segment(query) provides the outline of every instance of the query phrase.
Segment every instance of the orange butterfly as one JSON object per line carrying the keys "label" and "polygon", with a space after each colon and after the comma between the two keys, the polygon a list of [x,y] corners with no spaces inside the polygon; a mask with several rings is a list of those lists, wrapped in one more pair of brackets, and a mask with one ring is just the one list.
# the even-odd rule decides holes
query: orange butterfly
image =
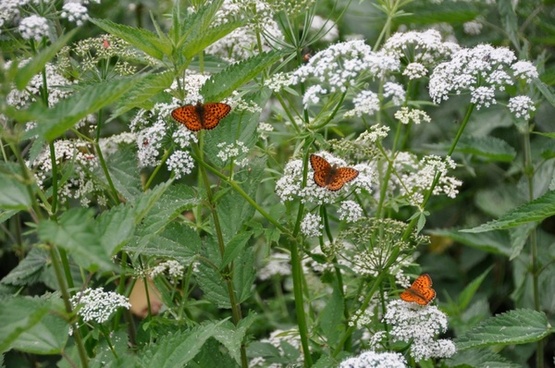
{"label": "orange butterfly", "polygon": [[198,131],[202,129],[206,129],[209,130],[215,128],[219,123],[231,110],[231,106],[224,103],[209,103],[201,104],[200,102],[195,105],[187,105],[176,108],[171,113],[172,118],[178,122],[184,124],[190,131]]}
{"label": "orange butterfly", "polygon": [[400,297],[403,301],[416,303],[423,306],[428,304],[435,298],[436,294],[435,290],[432,287],[432,281],[431,277],[427,274],[422,274],[415,280],[411,286],[400,294]]}
{"label": "orange butterfly", "polygon": [[313,178],[316,184],[321,187],[324,187],[332,191],[336,191],[340,189],[348,182],[353,181],[360,173],[355,169],[347,167],[338,167],[335,165],[332,166],[329,162],[322,157],[312,154],[310,156],[310,162],[314,172]]}

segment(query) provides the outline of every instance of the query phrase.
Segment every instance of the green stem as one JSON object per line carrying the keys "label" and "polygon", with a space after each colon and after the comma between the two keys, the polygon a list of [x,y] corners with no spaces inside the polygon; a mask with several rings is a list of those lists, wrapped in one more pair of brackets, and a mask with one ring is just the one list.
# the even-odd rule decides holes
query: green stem
{"label": "green stem", "polygon": [[[529,242],[531,249],[531,270],[533,286],[533,290],[534,306],[536,311],[541,311],[541,304],[539,288],[539,279],[541,268],[538,257],[537,237],[536,228],[530,232]],[[527,179],[529,201],[534,200],[534,168],[532,158],[530,140],[530,133],[528,129],[523,132],[524,158],[524,173]],[[544,367],[544,339],[537,342],[536,359],[536,367]]]}

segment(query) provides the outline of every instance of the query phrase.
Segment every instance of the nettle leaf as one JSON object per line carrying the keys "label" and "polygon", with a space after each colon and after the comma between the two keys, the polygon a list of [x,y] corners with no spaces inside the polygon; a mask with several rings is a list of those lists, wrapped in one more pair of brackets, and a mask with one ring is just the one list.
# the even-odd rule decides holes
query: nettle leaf
{"label": "nettle leaf", "polygon": [[220,308],[230,309],[231,307],[228,291],[223,278],[219,270],[219,266],[221,262],[221,258],[216,240],[213,238],[208,236],[202,239],[204,240],[201,248],[202,255],[205,259],[210,260],[211,264],[201,261],[198,266],[198,271],[195,275],[200,287],[204,293],[204,298],[209,301],[215,304]]}
{"label": "nettle leaf", "polygon": [[[0,208],[6,210],[25,210],[31,207],[31,197],[34,193],[34,186],[30,187],[33,189],[29,193],[28,187],[22,182],[23,178],[17,178],[20,176],[15,172],[8,173],[3,170],[0,173],[0,191]],[[2,169],[6,169],[5,165]]]}
{"label": "nettle leaf", "polygon": [[[173,181],[171,180],[160,184],[151,189],[148,190],[135,199],[133,205],[135,209],[135,222],[137,223],[141,222],[154,207],[157,206],[160,208],[157,203],[165,192],[170,188]],[[151,220],[151,222],[157,220]]]}
{"label": "nettle leaf", "polygon": [[212,75],[204,84],[201,89],[201,95],[205,97],[206,101],[219,101],[229,96],[234,91],[244,84],[251,81],[263,70],[279,60],[283,54],[277,51],[262,53],[228,67],[217,74]]}
{"label": "nettle leaf", "polygon": [[182,331],[169,335],[164,335],[157,340],[143,355],[143,358],[137,363],[142,367],[149,367],[166,368],[183,367],[195,357],[200,351],[205,342],[216,333],[217,329],[224,321],[216,323],[207,323],[188,331]]}
{"label": "nettle leaf", "polygon": [[464,351],[457,351],[455,355],[451,358],[446,360],[447,366],[450,367],[477,367],[500,368],[518,368],[523,367],[519,364],[511,362],[497,353],[487,349],[469,349]]}
{"label": "nettle leaf", "polygon": [[135,229],[134,209],[129,206],[120,205],[102,213],[98,217],[96,222],[97,232],[100,237],[100,242],[106,253],[113,256],[120,250],[122,246],[131,240]]}
{"label": "nettle leaf", "polygon": [[485,252],[502,255],[510,258],[511,252],[511,241],[508,232],[504,231],[494,231],[486,233],[475,234],[461,231],[456,229],[435,229],[429,231],[430,234],[439,236],[448,237],[458,242]]}
{"label": "nettle leaf", "polygon": [[149,111],[153,107],[156,101],[152,98],[158,95],[171,86],[174,79],[173,73],[169,72],[165,72],[161,73],[148,75],[142,80],[120,100],[115,110],[108,121],[112,120],[126,112],[134,108],[139,107]]}
{"label": "nettle leaf", "polygon": [[220,268],[227,266],[230,263],[241,253],[247,244],[248,240],[252,237],[252,232],[247,231],[243,231],[237,233],[235,237],[234,237],[226,244],[223,259]]}
{"label": "nettle leaf", "polygon": [[255,259],[253,247],[246,247],[240,255],[234,262],[234,267],[233,282],[237,297],[238,302],[241,303],[250,298],[253,292],[253,285],[256,277],[255,266],[254,268]]}
{"label": "nettle leaf", "polygon": [[23,260],[6,276],[0,281],[1,284],[13,285],[17,286],[28,285],[32,284],[39,280],[44,270],[49,263],[50,265],[50,257],[47,251],[37,247],[33,247]]}
{"label": "nettle leaf", "polygon": [[495,345],[512,345],[529,343],[539,341],[555,331],[550,326],[544,313],[529,309],[517,309],[487,319],[477,326],[468,331],[462,336],[456,339],[457,350],[464,350],[472,348],[477,348]]}
{"label": "nettle leaf", "polygon": [[[10,349],[14,349],[33,354],[60,354],[68,339],[69,325],[61,318],[56,315],[63,312],[61,303],[54,299],[44,299],[24,297],[13,297],[0,301],[0,352],[6,351]],[[54,309],[56,313],[50,312]]]}
{"label": "nettle leaf", "polygon": [[462,137],[457,145],[457,151],[468,154],[470,154],[484,158],[492,161],[505,162],[512,162],[516,156],[516,152],[515,149],[502,139],[489,136],[482,136],[480,137]]}
{"label": "nettle leaf", "polygon": [[47,47],[40,50],[40,52],[28,62],[20,68],[15,76],[15,84],[18,90],[23,90],[32,78],[43,70],[46,64],[55,57],[58,52],[76,33],[78,29],[74,29],[64,34],[53,43]]}
{"label": "nettle leaf", "polygon": [[344,300],[335,283],[331,298],[327,300],[325,307],[319,317],[319,325],[327,339],[328,346],[336,346],[340,339],[344,331],[344,324],[338,323],[344,319]]}
{"label": "nettle leaf", "polygon": [[250,314],[246,318],[242,319],[240,325],[236,327],[232,323],[228,321],[217,328],[213,337],[223,345],[226,347],[229,353],[239,365],[241,364],[240,357],[240,348],[248,328],[254,321],[254,314]]}
{"label": "nettle leaf", "polygon": [[493,230],[508,229],[532,222],[545,220],[544,219],[555,215],[555,191],[551,191],[538,198],[517,208],[495,220],[471,229],[460,230],[461,232],[476,233],[484,232]]}
{"label": "nettle leaf", "polygon": [[38,134],[48,140],[51,141],[60,136],[82,119],[89,115],[118,100],[126,92],[135,86],[144,77],[138,74],[137,76],[115,79],[108,81],[103,81],[93,85],[86,86],[69,97],[60,101],[55,105],[51,107],[47,107],[38,102],[32,105],[29,110],[32,120],[38,121],[37,127],[26,133],[28,137],[33,137]]}
{"label": "nettle leaf", "polygon": [[104,19],[91,19],[90,21],[105,31],[126,41],[138,49],[159,60],[163,59],[164,55],[171,55],[172,47],[169,39],[160,37],[156,34],[148,30],[140,28],[136,28],[120,24]]}
{"label": "nettle leaf", "polygon": [[203,32],[195,32],[191,35],[192,37],[186,39],[180,51],[189,60],[215,42],[219,40],[245,24],[245,20],[236,20],[224,23],[217,26],[208,28]]}
{"label": "nettle leaf", "polygon": [[[108,170],[113,183],[119,194],[128,202],[133,201],[141,195],[142,195],[141,185],[136,152],[131,146],[120,146],[117,151],[106,157],[106,161],[108,165]],[[98,170],[95,174],[105,182],[108,182],[103,172],[99,167]]]}
{"label": "nettle leaf", "polygon": [[50,220],[41,221],[38,226],[38,235],[42,241],[49,242],[68,251],[77,263],[86,269],[91,271],[102,270],[116,270],[116,267],[111,260],[111,255],[104,250],[100,242],[100,234],[98,233],[92,210],[83,208],[73,208],[62,214],[57,222]]}

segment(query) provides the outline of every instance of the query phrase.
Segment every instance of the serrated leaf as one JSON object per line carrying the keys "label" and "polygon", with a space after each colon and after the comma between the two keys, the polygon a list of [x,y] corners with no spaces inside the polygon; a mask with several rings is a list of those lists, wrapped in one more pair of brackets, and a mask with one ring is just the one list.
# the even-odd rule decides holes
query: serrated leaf
{"label": "serrated leaf", "polygon": [[122,39],[151,56],[159,60],[163,59],[164,55],[171,55],[172,47],[168,39],[161,38],[156,34],[145,29],[132,27],[115,23],[106,19],[91,19],[90,21],[105,31]]}
{"label": "serrated leaf", "polygon": [[28,137],[32,137],[36,134],[43,136],[45,139],[51,141],[63,134],[77,123],[88,115],[95,112],[116,101],[126,92],[135,86],[144,76],[134,76],[126,78],[114,79],[107,81],[103,81],[97,84],[87,86],[72,95],[68,98],[60,101],[55,105],[49,108],[44,106],[40,103],[36,103],[31,106],[29,110],[30,117],[34,120],[38,122],[37,127],[26,133]]}
{"label": "serrated leaf", "polygon": [[15,77],[15,84],[18,90],[22,90],[26,87],[29,81],[42,70],[49,61],[54,58],[57,53],[76,33],[78,29],[74,29],[64,34],[48,47],[44,48],[34,57],[27,63],[19,69]]}
{"label": "serrated leaf", "polygon": [[197,355],[206,341],[215,334],[217,327],[225,321],[214,324],[212,323],[203,325],[189,331],[178,332],[172,335],[166,335],[159,338],[139,364],[143,367],[172,368],[177,367],[183,367]]}
{"label": "serrated leaf", "polygon": [[27,186],[17,179],[14,173],[9,173],[0,171],[0,188],[3,188],[0,191],[0,208],[6,210],[27,210],[31,205],[31,199],[30,195],[32,195],[34,191],[29,192]]}
{"label": "serrated leaf", "polygon": [[254,264],[255,259],[253,247],[247,247],[235,261],[233,271],[233,287],[234,287],[238,302],[241,303],[250,298],[253,292],[253,286],[256,276]]}
{"label": "serrated leaf", "polygon": [[[141,189],[141,184],[136,151],[131,146],[120,146],[117,151],[106,157],[108,168],[113,184],[120,195],[128,202],[134,201],[139,196],[143,193]],[[99,168],[96,174],[99,178],[107,182],[104,172]]]}
{"label": "serrated leaf", "polygon": [[242,85],[250,81],[263,70],[280,59],[282,56],[281,52],[273,51],[272,52],[262,53],[238,63],[232,65],[217,74],[212,75],[204,84],[201,89],[201,95],[204,96],[206,101],[219,101],[229,96]]}
{"label": "serrated leaf", "polygon": [[489,253],[503,255],[507,257],[511,256],[510,239],[508,233],[503,231],[499,231],[477,234],[463,233],[455,229],[435,229],[428,232],[434,235],[448,237],[458,242]]}
{"label": "serrated leaf", "polygon": [[463,351],[459,351],[451,358],[446,360],[447,366],[450,367],[477,367],[500,368],[520,368],[521,364],[514,363],[509,361],[500,355],[487,349],[471,349]]}
{"label": "serrated leaf", "polygon": [[127,93],[118,104],[115,110],[109,120],[112,120],[118,116],[136,107],[140,107],[148,110],[153,106],[152,97],[162,92],[166,89],[170,87],[174,79],[173,73],[168,72],[148,75],[137,84],[136,88],[134,88]]}
{"label": "serrated leaf", "polygon": [[555,215],[555,191],[551,191],[538,198],[515,209],[495,220],[471,229],[460,230],[461,232],[476,233],[484,232],[494,230],[507,229],[537,221],[541,221],[548,217]]}
{"label": "serrated leaf", "polygon": [[50,220],[44,220],[39,223],[38,228],[38,234],[41,240],[51,243],[68,251],[73,257],[76,262],[87,270],[94,271],[100,269],[104,271],[117,269],[113,263],[109,254],[105,252],[100,243],[100,238],[97,232],[92,210],[83,208],[73,208],[63,213],[57,222]]}
{"label": "serrated leaf", "polygon": [[477,348],[495,345],[509,345],[529,343],[539,341],[554,331],[548,323],[546,315],[542,312],[528,309],[517,309],[487,319],[477,326],[468,331],[462,336],[456,339],[457,350],[464,350],[472,348]]}
{"label": "serrated leaf", "polygon": [[479,137],[462,137],[457,145],[457,151],[464,153],[486,158],[492,161],[507,162],[513,161],[516,156],[516,150],[506,142],[498,138],[487,136],[483,136]]}
{"label": "serrated leaf", "polygon": [[135,229],[135,223],[134,212],[132,207],[120,205],[102,213],[98,217],[96,222],[97,232],[100,237],[100,244],[106,253],[112,256],[118,252],[122,246],[131,240]]}
{"label": "serrated leaf", "polygon": [[323,332],[323,336],[327,337],[327,343],[330,346],[335,346],[339,341],[344,330],[344,324],[340,323],[343,319],[344,308],[345,302],[335,284],[334,286],[333,293],[326,303],[326,304],[319,317],[319,325]]}
{"label": "serrated leaf", "polygon": [[226,245],[224,254],[220,268],[222,268],[226,266],[236,258],[242,251],[251,237],[253,232],[243,231],[236,234],[236,236],[231,239]]}
{"label": "serrated leaf", "polygon": [[[68,325],[64,320],[49,312],[54,306],[54,302],[46,299],[32,298],[14,297],[0,301],[0,352],[6,351],[12,348],[21,351],[33,354],[60,354],[68,338]],[[55,308],[60,313],[59,308]]]}
{"label": "serrated leaf", "polygon": [[234,21],[230,21],[219,25],[215,27],[211,27],[202,32],[194,32],[192,37],[186,38],[181,49],[183,55],[189,60],[212,44],[224,37],[236,29],[244,25],[246,21],[240,20],[236,20]]}
{"label": "serrated leaf", "polygon": [[1,284],[6,284],[19,286],[26,285],[30,285],[39,280],[42,273],[46,265],[50,263],[49,254],[44,250],[34,246],[24,259],[1,280]]}
{"label": "serrated leaf", "polygon": [[242,319],[240,325],[236,327],[230,322],[223,324],[217,328],[214,334],[214,338],[227,348],[229,353],[239,365],[241,364],[240,355],[240,348],[248,328],[254,321],[254,314],[249,314],[246,318]]}

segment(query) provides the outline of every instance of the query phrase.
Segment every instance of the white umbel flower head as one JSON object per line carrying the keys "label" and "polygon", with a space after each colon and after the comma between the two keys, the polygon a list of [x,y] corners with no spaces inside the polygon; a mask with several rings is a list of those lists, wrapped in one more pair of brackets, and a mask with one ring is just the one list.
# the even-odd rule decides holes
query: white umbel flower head
{"label": "white umbel flower head", "polygon": [[121,307],[129,309],[131,306],[127,297],[114,292],[107,292],[100,288],[92,289],[88,288],[74,295],[70,300],[73,308],[80,307],[77,313],[82,317],[85,322],[93,321],[99,323],[106,322],[116,310],[116,309]]}

